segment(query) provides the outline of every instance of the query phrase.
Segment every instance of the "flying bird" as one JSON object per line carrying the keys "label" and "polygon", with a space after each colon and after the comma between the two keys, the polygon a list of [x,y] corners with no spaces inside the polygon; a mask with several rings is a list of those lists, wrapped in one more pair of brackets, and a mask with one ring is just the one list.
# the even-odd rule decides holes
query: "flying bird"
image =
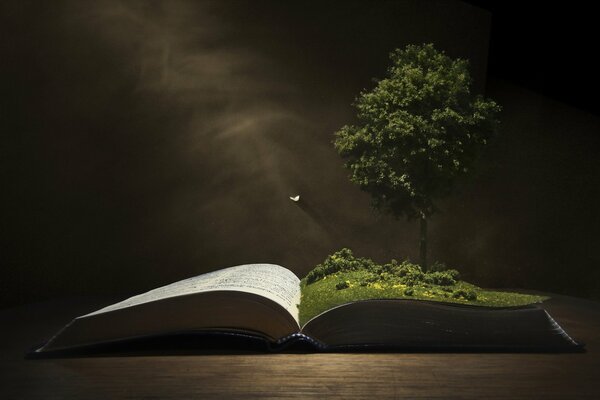
{"label": "flying bird", "polygon": [[291,198],[289,199],[295,202],[298,202],[300,199],[300,195],[297,195],[293,197],[292,196],[288,197]]}

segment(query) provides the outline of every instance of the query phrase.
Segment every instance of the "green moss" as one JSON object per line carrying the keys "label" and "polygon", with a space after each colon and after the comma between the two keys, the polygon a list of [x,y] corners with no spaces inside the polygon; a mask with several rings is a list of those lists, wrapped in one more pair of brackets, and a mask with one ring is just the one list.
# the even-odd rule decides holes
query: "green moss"
{"label": "green moss", "polygon": [[482,306],[497,307],[520,306],[544,301],[548,297],[508,292],[486,290],[458,279],[458,272],[454,270],[423,272],[419,266],[408,262],[399,263],[394,260],[388,264],[378,265],[369,259],[355,259],[350,250],[346,249],[327,258],[323,264],[319,264],[315,269],[316,273],[310,273],[302,281],[302,299],[300,305],[300,321],[302,325],[315,316],[331,308],[350,302],[371,299],[389,299],[393,298],[438,301]]}

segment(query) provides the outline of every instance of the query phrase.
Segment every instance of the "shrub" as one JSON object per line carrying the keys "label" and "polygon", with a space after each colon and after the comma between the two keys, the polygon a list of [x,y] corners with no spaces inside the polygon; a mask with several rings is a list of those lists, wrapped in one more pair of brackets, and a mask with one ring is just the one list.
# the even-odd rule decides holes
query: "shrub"
{"label": "shrub", "polygon": [[336,284],[336,289],[338,290],[342,290],[348,288],[350,286],[348,282],[346,281],[341,281]]}
{"label": "shrub", "polygon": [[404,261],[403,263],[397,266],[395,270],[395,274],[399,279],[401,283],[411,286],[421,283],[423,280],[425,275],[421,269],[420,265],[412,264],[408,261]]}
{"label": "shrub", "polygon": [[459,274],[457,270],[451,269],[448,270],[431,272],[427,273],[424,280],[428,283],[444,286],[448,286],[455,285],[457,282]]}
{"label": "shrub", "polygon": [[477,294],[474,290],[466,289],[458,289],[454,291],[453,296],[453,297],[458,299],[461,298],[471,301],[476,300],[477,298]]}
{"label": "shrub", "polygon": [[364,277],[359,281],[360,286],[367,286],[371,283],[372,283],[376,282],[380,280],[380,276],[376,274],[370,272],[366,272]]}
{"label": "shrub", "polygon": [[350,249],[344,248],[327,257],[322,263],[317,265],[314,269],[307,274],[306,279],[307,284],[312,283],[324,278],[326,276],[342,271],[350,271],[362,269],[372,269],[376,265],[372,260],[364,258],[356,258]]}

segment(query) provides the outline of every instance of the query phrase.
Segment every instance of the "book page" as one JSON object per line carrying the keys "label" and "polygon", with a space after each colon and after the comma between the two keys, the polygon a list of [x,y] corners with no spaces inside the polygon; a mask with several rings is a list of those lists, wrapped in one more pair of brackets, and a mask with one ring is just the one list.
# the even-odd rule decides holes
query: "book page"
{"label": "book page", "polygon": [[256,294],[267,298],[279,304],[284,308],[298,321],[298,305],[300,301],[300,281],[296,275],[284,267],[272,264],[248,264],[215,271],[170,284],[130,298],[83,316],[86,317],[167,298],[212,291],[238,291]]}

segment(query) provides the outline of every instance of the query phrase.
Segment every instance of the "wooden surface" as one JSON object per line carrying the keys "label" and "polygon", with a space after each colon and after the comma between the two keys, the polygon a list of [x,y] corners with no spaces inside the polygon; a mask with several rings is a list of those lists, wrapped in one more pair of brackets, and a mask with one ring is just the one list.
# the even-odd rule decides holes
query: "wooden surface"
{"label": "wooden surface", "polygon": [[570,335],[586,343],[588,351],[578,354],[265,354],[218,354],[75,358],[63,359],[26,360],[23,356],[26,349],[48,337],[74,317],[110,303],[113,299],[76,298],[35,304],[0,311],[0,399],[129,399],[133,398],[156,399],[185,398],[309,398],[313,397],[364,398],[473,399],[600,399],[600,303],[555,295],[545,306]]}

